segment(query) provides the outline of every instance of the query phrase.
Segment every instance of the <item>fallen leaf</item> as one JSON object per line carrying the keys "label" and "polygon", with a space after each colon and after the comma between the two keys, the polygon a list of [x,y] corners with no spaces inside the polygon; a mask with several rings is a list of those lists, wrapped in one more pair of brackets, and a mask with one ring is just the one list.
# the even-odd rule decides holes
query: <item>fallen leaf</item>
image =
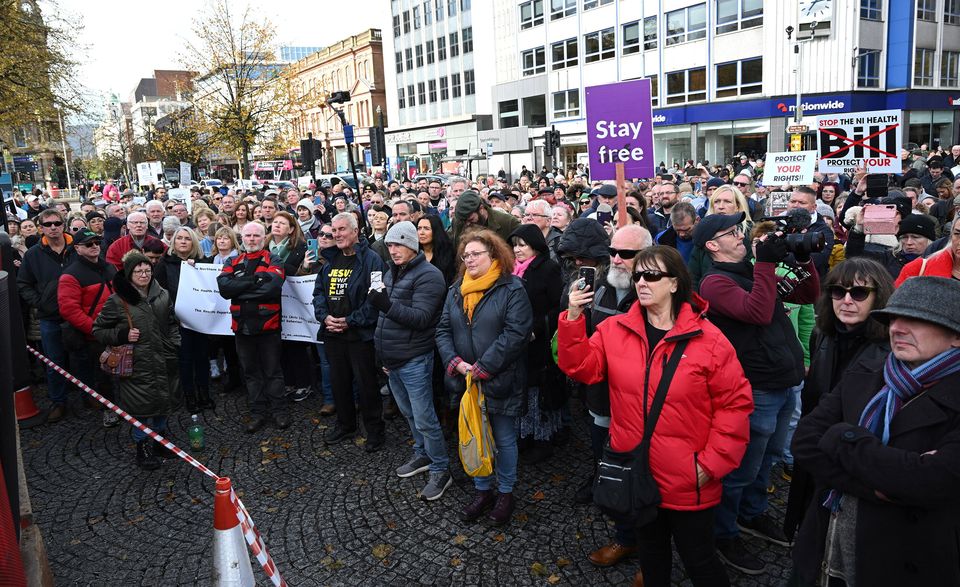
{"label": "fallen leaf", "polygon": [[560,558],[556,560],[556,565],[560,568],[562,568],[571,564],[571,560],[564,558]]}
{"label": "fallen leaf", "polygon": [[192,505],[200,505],[202,502],[202,500],[198,497],[193,497],[191,500]]}
{"label": "fallen leaf", "polygon": [[334,552],[335,548],[332,544],[324,544],[324,549],[327,554]]}
{"label": "fallen leaf", "polygon": [[172,492],[168,492],[164,497],[165,501],[170,502],[174,501],[176,497],[176,494]]}
{"label": "fallen leaf", "polygon": [[541,490],[539,490],[533,494],[532,498],[536,501],[540,501],[544,499],[545,497],[545,493]]}
{"label": "fallen leaf", "polygon": [[391,530],[396,530],[397,528],[397,524],[396,522],[391,520],[386,523],[386,527]]}
{"label": "fallen leaf", "polygon": [[519,522],[524,522],[528,521],[529,517],[526,513],[521,512],[521,513],[516,514],[514,515],[514,519]]}
{"label": "fallen leaf", "polygon": [[457,534],[453,539],[453,543],[456,545],[462,545],[465,541],[467,537],[466,536],[461,534]]}
{"label": "fallen leaf", "polygon": [[385,558],[386,559],[381,560],[381,564],[384,566],[389,566],[392,564],[390,560]]}
{"label": "fallen leaf", "polygon": [[372,553],[376,558],[380,559],[384,559],[392,553],[394,549],[393,545],[385,544],[378,544],[372,548]]}
{"label": "fallen leaf", "polygon": [[583,539],[583,535],[582,532],[578,531],[577,531],[575,535],[576,540],[578,540],[578,541]]}
{"label": "fallen leaf", "polygon": [[269,507],[264,510],[268,513],[275,513],[279,511],[279,508],[275,507]]}
{"label": "fallen leaf", "polygon": [[552,475],[551,480],[554,484],[558,484],[564,482],[567,478],[565,475],[561,474],[556,474]]}
{"label": "fallen leaf", "polygon": [[503,542],[505,539],[505,535],[501,533],[493,536],[492,539],[497,542]]}
{"label": "fallen leaf", "polygon": [[366,439],[362,437],[358,437],[354,439],[354,444],[359,447],[361,447],[365,445],[366,441]]}
{"label": "fallen leaf", "polygon": [[82,541],[79,539],[74,539],[69,543],[72,545],[77,545],[81,543]]}
{"label": "fallen leaf", "polygon": [[328,450],[325,450],[318,452],[318,456],[325,457],[329,457],[333,455],[332,451]]}
{"label": "fallen leaf", "polygon": [[455,557],[450,560],[450,565],[455,567],[461,565],[463,561],[459,558]]}
{"label": "fallen leaf", "polygon": [[319,425],[320,421],[318,418],[311,418],[311,420],[312,424],[317,425]]}
{"label": "fallen leaf", "polygon": [[561,580],[559,576],[555,574],[552,574],[546,579],[549,584],[554,585],[558,584]]}
{"label": "fallen leaf", "polygon": [[130,525],[136,524],[146,519],[144,515],[140,515],[126,522]]}
{"label": "fallen leaf", "polygon": [[93,518],[88,519],[88,524],[93,525],[97,524],[103,521],[103,517],[98,516]]}
{"label": "fallen leaf", "polygon": [[546,568],[542,563],[538,562],[534,562],[531,566],[531,571],[534,575],[539,576],[545,576],[549,574]]}
{"label": "fallen leaf", "polygon": [[286,498],[289,494],[289,492],[285,490],[278,490],[274,495],[274,497],[278,499],[282,499]]}
{"label": "fallen leaf", "polygon": [[261,447],[262,446],[266,446],[269,445],[271,441],[268,439],[260,442]]}
{"label": "fallen leaf", "polygon": [[320,562],[327,568],[331,570],[338,570],[344,567],[344,563],[329,556],[322,558]]}
{"label": "fallen leaf", "polygon": [[354,484],[357,486],[364,486],[368,484],[368,481],[365,479],[359,478],[354,480]]}
{"label": "fallen leaf", "polygon": [[302,485],[304,486],[297,487],[296,490],[299,494],[303,494],[309,490],[309,487],[306,485]]}

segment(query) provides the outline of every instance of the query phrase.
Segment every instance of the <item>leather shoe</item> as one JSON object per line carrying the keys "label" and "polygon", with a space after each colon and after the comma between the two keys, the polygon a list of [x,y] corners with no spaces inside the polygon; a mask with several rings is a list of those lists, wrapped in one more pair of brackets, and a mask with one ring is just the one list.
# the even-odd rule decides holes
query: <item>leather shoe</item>
{"label": "leather shoe", "polygon": [[267,417],[262,415],[254,415],[251,420],[247,425],[245,429],[246,433],[254,433],[261,429],[265,425],[267,421]]}
{"label": "leather shoe", "polygon": [[324,417],[333,415],[337,412],[334,404],[326,403],[322,405],[322,406],[319,412],[320,415]]}
{"label": "leather shoe", "polygon": [[64,404],[57,403],[53,405],[48,414],[47,422],[52,423],[58,422],[64,418],[65,414],[65,408]]}
{"label": "leather shoe", "polygon": [[637,547],[628,547],[615,542],[613,542],[591,553],[588,557],[589,561],[594,565],[598,567],[609,567],[615,565],[624,559],[633,556],[637,553]]}
{"label": "leather shoe", "polygon": [[282,430],[289,428],[291,424],[290,416],[287,414],[274,414],[274,421],[277,427]]}
{"label": "leather shoe", "polygon": [[376,438],[368,437],[364,444],[364,448],[365,452],[370,453],[377,452],[383,448],[385,444],[385,439],[381,437]]}
{"label": "leather shoe", "polygon": [[638,570],[636,573],[632,583],[632,587],[644,587],[644,581],[642,571]]}
{"label": "leather shoe", "polygon": [[337,425],[337,426],[328,430],[325,435],[324,439],[327,444],[331,444],[336,443],[353,438],[356,433],[356,429],[346,430]]}

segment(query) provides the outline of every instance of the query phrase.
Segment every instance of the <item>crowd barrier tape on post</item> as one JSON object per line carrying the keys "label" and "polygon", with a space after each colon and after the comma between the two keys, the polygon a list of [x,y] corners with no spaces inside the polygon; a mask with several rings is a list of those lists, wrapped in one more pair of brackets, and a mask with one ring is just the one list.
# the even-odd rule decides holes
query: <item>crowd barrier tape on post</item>
{"label": "crowd barrier tape on post", "polygon": [[[214,480],[219,480],[220,476],[153,430],[101,395],[32,347],[28,344],[26,348],[41,361],[129,423],[142,431],[150,437],[170,450],[193,467]],[[243,535],[251,551],[267,576],[275,587],[283,587],[287,585],[269,554],[263,539],[244,505],[233,489],[231,489],[230,500],[235,506]]]}

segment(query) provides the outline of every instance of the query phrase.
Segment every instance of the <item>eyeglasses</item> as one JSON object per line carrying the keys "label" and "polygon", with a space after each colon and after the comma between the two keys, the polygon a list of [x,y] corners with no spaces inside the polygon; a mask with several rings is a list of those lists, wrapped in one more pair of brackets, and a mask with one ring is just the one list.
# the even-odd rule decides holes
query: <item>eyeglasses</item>
{"label": "eyeglasses", "polygon": [[528,213],[524,213],[523,216],[524,218],[533,217],[545,218],[550,218],[550,216],[541,214]]}
{"label": "eyeglasses", "polygon": [[622,259],[627,260],[633,259],[637,254],[640,250],[624,249],[619,249],[611,247],[607,247],[608,253],[611,258],[618,256]]}
{"label": "eyeglasses", "polygon": [[639,270],[641,271],[636,271],[632,274],[632,278],[635,283],[637,283],[642,279],[647,283],[654,283],[659,281],[665,277],[675,277],[671,274],[657,270]]}
{"label": "eyeglasses", "polygon": [[83,228],[86,228],[82,226],[78,226],[76,227],[72,227],[70,228],[71,232],[77,232]]}
{"label": "eyeglasses", "polygon": [[732,235],[736,237],[740,237],[743,235],[743,231],[741,227],[738,226],[726,232],[722,233],[708,240],[718,240],[723,237],[728,235]]}
{"label": "eyeglasses", "polygon": [[152,270],[150,269],[136,269],[131,272],[136,275],[146,276],[152,274]]}
{"label": "eyeglasses", "polygon": [[833,300],[843,300],[849,292],[851,299],[857,302],[861,302],[867,299],[871,293],[875,291],[876,287],[864,286],[855,286],[848,288],[838,285],[828,286],[827,290]]}
{"label": "eyeglasses", "polygon": [[464,262],[475,259],[481,256],[489,253],[489,251],[485,250],[481,251],[465,253],[460,257]]}
{"label": "eyeglasses", "polygon": [[171,210],[175,207],[173,206],[168,206],[167,205],[166,210]]}
{"label": "eyeglasses", "polygon": [[335,236],[331,233],[319,232],[319,236],[322,238],[327,239],[331,239]]}
{"label": "eyeglasses", "polygon": [[76,246],[96,247],[94,246],[98,247],[101,246],[101,241],[91,241],[89,242],[84,243],[80,243]]}
{"label": "eyeglasses", "polygon": [[738,182],[734,181],[733,184],[734,186],[741,187],[746,187],[750,185],[749,183]]}
{"label": "eyeglasses", "polygon": [[50,221],[46,222],[41,222],[40,224],[41,226],[49,228],[54,227],[59,227],[63,226],[64,223],[61,221]]}

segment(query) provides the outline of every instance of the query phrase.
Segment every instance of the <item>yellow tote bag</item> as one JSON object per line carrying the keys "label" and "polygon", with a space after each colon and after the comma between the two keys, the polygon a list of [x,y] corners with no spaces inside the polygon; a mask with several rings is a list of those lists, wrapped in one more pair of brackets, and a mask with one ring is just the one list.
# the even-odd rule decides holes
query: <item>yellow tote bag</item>
{"label": "yellow tote bag", "polygon": [[490,424],[487,416],[484,397],[479,385],[472,380],[472,374],[468,372],[466,379],[466,390],[461,399],[459,415],[459,455],[465,471],[470,477],[487,476],[492,474],[495,448]]}

